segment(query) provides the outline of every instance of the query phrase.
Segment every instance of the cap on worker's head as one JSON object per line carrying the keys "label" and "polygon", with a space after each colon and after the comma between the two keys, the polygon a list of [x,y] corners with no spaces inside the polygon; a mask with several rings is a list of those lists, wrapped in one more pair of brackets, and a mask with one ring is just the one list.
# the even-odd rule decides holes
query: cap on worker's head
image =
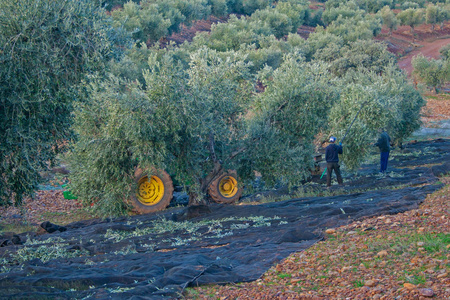
{"label": "cap on worker's head", "polygon": [[332,136],[331,136],[329,141],[333,143],[336,141],[336,137]]}

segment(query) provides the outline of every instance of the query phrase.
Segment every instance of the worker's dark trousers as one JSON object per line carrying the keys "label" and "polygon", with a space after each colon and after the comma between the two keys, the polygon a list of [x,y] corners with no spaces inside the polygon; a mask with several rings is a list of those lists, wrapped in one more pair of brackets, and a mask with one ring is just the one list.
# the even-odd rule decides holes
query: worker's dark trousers
{"label": "worker's dark trousers", "polygon": [[382,173],[386,171],[388,162],[389,154],[389,152],[381,152],[380,157],[380,172],[382,172]]}
{"label": "worker's dark trousers", "polygon": [[338,184],[342,185],[343,184],[343,180],[340,171],[340,167],[338,163],[336,162],[328,162],[327,165],[327,186],[331,186],[331,180],[332,172],[334,169],[337,178]]}

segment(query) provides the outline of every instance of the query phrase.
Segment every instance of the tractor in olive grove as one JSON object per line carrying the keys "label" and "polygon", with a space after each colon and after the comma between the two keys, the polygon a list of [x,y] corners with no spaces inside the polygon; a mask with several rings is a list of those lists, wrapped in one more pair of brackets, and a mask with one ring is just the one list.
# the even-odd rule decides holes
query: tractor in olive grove
{"label": "tractor in olive grove", "polygon": [[[174,188],[172,178],[165,170],[156,170],[153,175],[148,175],[142,168],[137,168],[134,175],[137,187],[135,193],[132,193],[130,201],[134,211],[137,213],[149,213],[164,210],[170,203],[173,197]],[[206,186],[208,194],[213,201],[217,203],[223,203],[230,204],[239,200],[242,194],[242,188],[238,183],[238,179],[236,171],[222,171],[209,178]]]}
{"label": "tractor in olive grove", "polygon": [[[141,168],[136,168],[134,176],[135,176],[136,190],[132,195],[130,201],[134,212],[142,214],[164,210],[170,203],[173,197],[174,187],[171,176],[165,170],[157,170],[152,172],[153,174],[149,175]],[[217,203],[230,204],[237,202],[241,198],[243,189],[242,185],[238,179],[237,172],[234,170],[223,171],[220,166],[217,170],[213,171],[201,182],[213,202]],[[314,163],[314,167],[311,171],[311,175],[321,174],[324,168],[323,163],[324,161],[322,157],[323,153],[316,153],[313,157]]]}

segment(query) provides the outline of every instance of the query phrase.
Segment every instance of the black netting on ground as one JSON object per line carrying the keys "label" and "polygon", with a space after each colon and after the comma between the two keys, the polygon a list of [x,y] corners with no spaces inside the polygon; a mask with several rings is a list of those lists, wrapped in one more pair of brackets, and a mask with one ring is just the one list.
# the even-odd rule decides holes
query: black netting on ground
{"label": "black netting on ground", "polygon": [[[413,154],[397,159],[394,154],[387,170],[394,172],[389,176],[379,176],[376,171],[377,165],[365,165],[359,172],[346,178],[342,195],[330,197],[308,197],[256,205],[212,205],[208,207],[174,208],[161,213],[109,220],[91,220],[70,224],[61,230],[50,223],[44,224],[54,233],[37,236],[28,234],[0,237],[0,260],[1,264],[0,283],[0,297],[10,299],[81,299],[87,297],[99,299],[151,299],[180,297],[182,290],[189,286],[202,284],[250,281],[257,279],[272,266],[294,252],[304,250],[319,240],[324,229],[343,225],[365,217],[397,213],[416,208],[425,197],[441,187],[436,176],[448,172],[450,141],[446,139],[408,145],[406,150]],[[322,184],[311,188],[325,188]]]}

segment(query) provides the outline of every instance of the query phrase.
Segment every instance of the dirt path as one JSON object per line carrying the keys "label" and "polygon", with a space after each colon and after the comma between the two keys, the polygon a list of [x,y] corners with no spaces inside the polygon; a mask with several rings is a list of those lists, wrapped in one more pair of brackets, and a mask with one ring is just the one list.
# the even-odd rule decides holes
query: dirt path
{"label": "dirt path", "polygon": [[400,68],[404,70],[410,75],[412,71],[412,67],[411,62],[412,58],[416,56],[421,53],[426,57],[438,59],[440,55],[439,50],[444,46],[450,43],[450,38],[443,39],[439,39],[432,41],[421,41],[416,43],[422,46],[417,47],[407,55],[401,58],[398,62]]}

